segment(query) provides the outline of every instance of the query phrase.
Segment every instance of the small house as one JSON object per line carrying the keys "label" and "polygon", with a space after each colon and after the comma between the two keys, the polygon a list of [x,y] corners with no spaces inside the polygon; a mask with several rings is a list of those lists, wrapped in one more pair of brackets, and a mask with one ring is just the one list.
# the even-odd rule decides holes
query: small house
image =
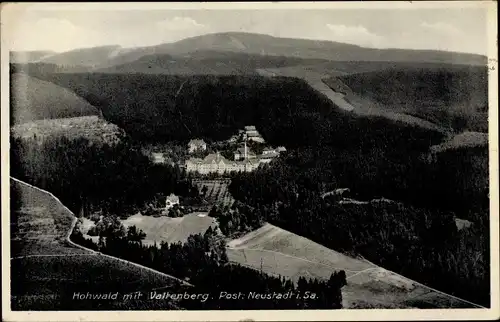
{"label": "small house", "polygon": [[166,204],[165,209],[168,210],[175,206],[175,205],[179,205],[180,201],[179,197],[174,194],[170,194],[166,199]]}
{"label": "small house", "polygon": [[201,139],[192,139],[194,140],[190,140],[188,144],[188,152],[191,153],[198,151],[206,151],[207,147],[207,145],[205,141]]}

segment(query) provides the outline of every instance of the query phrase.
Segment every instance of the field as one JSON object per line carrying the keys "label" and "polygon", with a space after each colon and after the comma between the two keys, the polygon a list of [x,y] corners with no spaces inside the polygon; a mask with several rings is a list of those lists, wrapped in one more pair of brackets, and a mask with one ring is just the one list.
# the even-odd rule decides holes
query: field
{"label": "field", "polygon": [[230,206],[235,202],[228,190],[229,181],[220,180],[199,180],[194,182],[201,193],[204,186],[208,188],[204,199],[210,204],[221,204],[224,206]]}
{"label": "field", "polygon": [[377,266],[372,263],[362,259],[358,259],[344,255],[299,236],[272,225],[268,224],[238,239],[230,241],[227,246],[229,260],[258,270],[262,269],[265,273],[285,276],[297,281],[300,276],[315,278],[327,279],[333,272],[343,269],[346,273],[348,285],[343,287],[342,291],[344,308],[446,308],[471,307],[475,306],[454,297],[438,292],[406,278]]}
{"label": "field", "polygon": [[149,245],[156,243],[158,245],[163,241],[170,243],[181,242],[185,242],[190,235],[203,233],[211,226],[215,223],[214,219],[206,215],[206,213],[192,213],[178,218],[160,217],[156,217],[137,215],[132,216],[121,222],[126,227],[134,225],[146,233],[146,237],[143,243]]}
{"label": "field", "polygon": [[40,119],[48,119],[83,116],[94,115],[100,115],[100,111],[72,91],[49,82],[44,81],[21,73],[16,73],[11,76],[11,124],[18,124]]}
{"label": "field", "polygon": [[110,144],[117,142],[122,139],[124,135],[124,131],[117,126],[102,119],[97,116],[84,116],[78,117],[55,119],[38,120],[17,125],[11,127],[11,132],[13,137],[26,139],[35,137],[39,139],[46,137],[65,137],[69,139],[80,138],[85,138],[93,142],[102,142]]}
{"label": "field", "polygon": [[[171,302],[142,300],[124,301],[121,296],[126,293],[156,289],[180,290],[180,287],[176,281],[164,275],[90,251],[76,247],[66,239],[72,227],[74,216],[56,199],[49,194],[17,181],[11,179],[11,196],[12,200],[11,227],[11,304],[12,310],[43,310],[136,309],[176,309],[176,304]],[[73,300],[73,292],[101,294],[118,292],[120,296],[115,300]]]}

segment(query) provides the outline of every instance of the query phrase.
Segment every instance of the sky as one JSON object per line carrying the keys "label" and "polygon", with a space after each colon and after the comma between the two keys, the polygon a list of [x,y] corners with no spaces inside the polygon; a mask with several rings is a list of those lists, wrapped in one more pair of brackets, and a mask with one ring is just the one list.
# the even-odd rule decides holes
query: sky
{"label": "sky", "polygon": [[486,7],[450,8],[431,8],[407,7],[396,9],[371,8],[357,9],[341,7],[334,7],[318,9],[280,9],[276,7],[261,10],[237,9],[226,7],[222,10],[214,8],[207,10],[199,10],[195,8],[170,10],[161,9],[149,10],[146,6],[133,9],[107,7],[106,10],[95,7],[80,8],[68,4],[54,7],[29,7],[18,12],[15,19],[11,19],[9,41],[11,50],[49,50],[59,52],[80,48],[107,45],[119,45],[123,47],[147,46],[178,41],[185,38],[211,33],[230,31],[254,32],[280,37],[299,38],[335,41],[375,48],[431,49],[483,54],[487,55],[487,11]]}

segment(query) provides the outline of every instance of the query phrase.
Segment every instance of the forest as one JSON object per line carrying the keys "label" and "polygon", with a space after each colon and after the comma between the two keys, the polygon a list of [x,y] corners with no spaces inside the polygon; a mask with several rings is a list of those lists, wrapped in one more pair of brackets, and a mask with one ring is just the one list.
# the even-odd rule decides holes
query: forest
{"label": "forest", "polygon": [[[229,189],[234,198],[253,208],[252,215],[252,222],[262,222],[266,221],[310,239],[330,248],[357,256],[360,255],[383,267],[440,290],[483,305],[489,305],[489,218],[485,213],[474,214],[474,222],[472,227],[458,231],[454,220],[455,214],[449,210],[445,210],[415,207],[395,201],[373,201],[366,204],[340,204],[338,197],[320,198],[325,185],[306,171],[297,172],[296,168],[283,162],[255,172],[241,174],[233,179]],[[250,216],[246,214],[232,220],[237,224]]]}
{"label": "forest", "polygon": [[[445,67],[425,68],[412,67],[387,69],[343,76],[339,78],[352,92],[372,100],[392,109],[402,109],[407,113],[426,119],[434,123],[449,127],[459,132],[464,130],[486,132],[488,128],[488,71],[486,66],[458,66],[454,68]],[[336,83],[334,79],[325,81],[329,84]]]}
{"label": "forest", "polygon": [[177,166],[159,165],[152,164],[148,157],[142,154],[139,147],[129,140],[125,139],[114,145],[93,143],[83,138],[50,137],[40,140],[36,138],[26,139],[11,137],[11,176],[52,192],[75,213],[79,213],[81,209],[87,214],[98,211],[107,214],[123,216],[127,217],[143,207],[146,202],[150,202],[159,193],[167,194],[174,193],[181,196],[194,197],[198,196],[198,190],[184,176],[182,171]]}
{"label": "forest", "polygon": [[[73,241],[89,248],[143,265],[185,280],[194,285],[194,289],[189,289],[190,294],[199,293],[208,293],[212,296],[206,301],[182,300],[179,306],[192,310],[225,309],[338,309],[342,307],[342,300],[341,287],[346,284],[346,276],[344,271],[339,271],[332,274],[329,280],[323,281],[301,278],[296,285],[291,281],[283,277],[268,275],[264,273],[238,265],[228,263],[224,239],[210,227],[204,234],[191,235],[186,243],[175,243],[169,244],[163,241],[160,245],[144,246],[141,242],[145,235],[133,226],[126,230],[117,219],[109,221],[105,229],[100,230],[100,237],[98,245],[89,239],[85,239],[79,230],[75,230],[71,237]],[[219,298],[221,292],[246,294],[250,292],[265,293],[281,293],[292,292],[303,295],[307,292],[314,293],[316,298],[297,298],[264,300],[247,298],[235,299]]]}

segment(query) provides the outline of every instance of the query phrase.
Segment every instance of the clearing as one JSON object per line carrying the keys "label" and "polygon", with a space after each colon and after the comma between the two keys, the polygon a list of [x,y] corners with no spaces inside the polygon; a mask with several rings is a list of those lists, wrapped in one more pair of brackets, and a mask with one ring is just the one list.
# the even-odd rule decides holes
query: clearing
{"label": "clearing", "polygon": [[265,272],[269,274],[285,276],[295,281],[301,276],[312,278],[328,279],[334,271],[345,270],[347,278],[347,284],[342,290],[344,308],[443,308],[478,307],[470,303],[432,289],[397,274],[384,269],[366,260],[350,257],[325,247],[310,240],[269,224],[264,226],[237,239],[229,241],[227,245],[227,252],[230,261]]}
{"label": "clearing", "polygon": [[122,221],[123,225],[126,227],[135,225],[139,229],[143,230],[146,234],[145,240],[143,240],[143,244],[147,245],[151,245],[155,243],[158,245],[163,241],[170,243],[182,242],[185,243],[190,235],[203,233],[211,226],[215,224],[215,219],[207,215],[207,213],[192,213],[179,218],[145,216],[138,214],[132,216]]}

